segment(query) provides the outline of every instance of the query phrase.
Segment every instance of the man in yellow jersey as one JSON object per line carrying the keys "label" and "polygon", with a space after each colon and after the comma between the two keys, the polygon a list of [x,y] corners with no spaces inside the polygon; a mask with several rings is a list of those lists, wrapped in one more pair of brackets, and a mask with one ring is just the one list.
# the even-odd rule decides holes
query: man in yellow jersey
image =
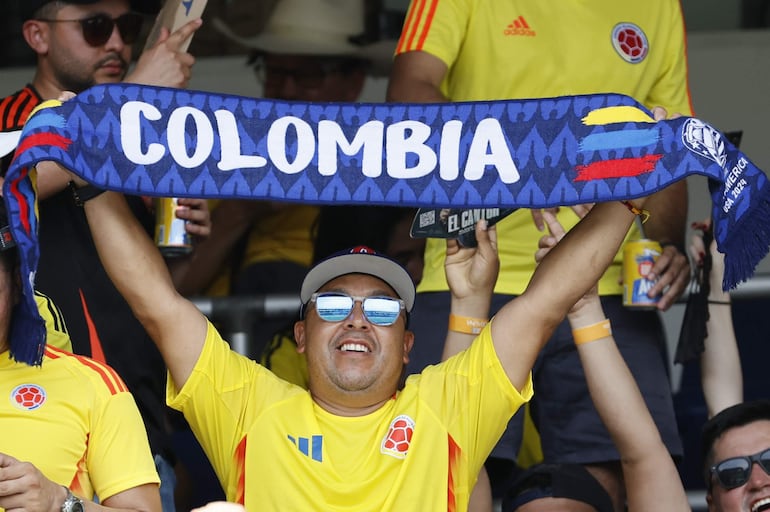
{"label": "man in yellow jersey", "polygon": [[[57,510],[64,512],[78,512],[95,507],[94,499],[108,509],[161,512],[158,478],[143,422],[132,396],[113,368],[82,356],[77,356],[48,344],[40,368],[14,361],[9,355],[9,333],[13,318],[13,307],[21,293],[17,249],[4,238],[0,248],[0,397],[0,415],[2,426],[0,441],[0,510],[22,509],[38,512]],[[5,207],[0,203],[0,226],[7,226]]]}
{"label": "man in yellow jersey", "polygon": [[[610,92],[627,94],[649,107],[662,106],[672,113],[692,114],[688,90],[683,20],[677,0],[657,0],[641,3],[606,0],[597,3],[546,1],[413,0],[407,13],[388,88],[389,101],[418,102],[515,99]],[[533,404],[546,462],[586,464],[611,494],[618,510],[623,502],[618,455],[591,402],[567,322],[562,323],[535,366],[533,378],[538,392]],[[603,306],[612,321],[619,349],[633,372],[665,442],[673,456],[682,454],[672,402],[662,327],[656,311],[634,311],[621,306],[620,253],[599,283]],[[657,283],[649,294],[660,295],[658,310],[665,310],[680,296],[689,278],[689,266],[683,247],[687,210],[686,182],[682,181],[650,197],[648,208],[652,214],[644,226],[645,236],[663,244],[663,252],[651,272]],[[448,323],[450,296],[443,271],[444,241],[430,239],[426,248],[424,277],[418,288],[420,307],[412,325],[419,340],[408,367],[410,374],[439,361]],[[501,268],[491,309],[492,313],[524,290],[535,268],[533,256],[543,223],[528,210],[519,210],[498,224]],[[512,467],[521,437],[520,423],[515,421],[493,453],[489,468]],[[561,208],[558,219],[568,230],[579,218],[570,208]],[[508,475],[508,470],[490,472],[496,494]],[[628,238],[640,238],[641,234],[634,228]]]}
{"label": "man in yellow jersey", "polygon": [[[324,260],[309,270],[300,291],[305,316],[294,325],[298,348],[307,355],[309,391],[285,382],[260,365],[233,351],[195,305],[176,292],[160,255],[131,214],[122,195],[108,191],[85,202],[84,208],[96,246],[107,272],[160,349],[169,370],[168,403],[183,412],[210,459],[230,501],[242,504],[249,510],[451,510],[465,510],[479,471],[512,415],[532,394],[530,372],[538,353],[571,306],[605,271],[635,218],[627,206],[616,201],[598,204],[540,264],[525,292],[500,310],[467,351],[409,378],[400,390],[401,376],[415,340],[406,323],[414,305],[415,289],[407,270],[386,257],[359,247]],[[465,264],[447,261],[450,280],[472,290],[479,268],[496,257],[485,222],[476,229],[479,246]],[[84,186],[83,180],[71,175],[77,186]],[[635,206],[641,208],[647,199],[641,198]]]}

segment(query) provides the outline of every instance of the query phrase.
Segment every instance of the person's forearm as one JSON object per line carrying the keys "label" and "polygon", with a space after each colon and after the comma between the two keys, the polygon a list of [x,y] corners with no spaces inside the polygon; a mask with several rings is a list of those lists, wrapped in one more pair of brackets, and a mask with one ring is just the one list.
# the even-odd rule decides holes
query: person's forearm
{"label": "person's forearm", "polygon": [[[548,253],[538,266],[525,292],[516,299],[509,302],[497,313],[491,325],[494,347],[508,377],[518,390],[525,384],[538,354],[555,329],[574,305],[597,281],[609,265],[621,244],[635,216],[626,206],[616,201],[599,203]],[[645,202],[643,198],[634,203],[637,208],[642,208]],[[549,231],[555,232],[549,222]]]}
{"label": "person's forearm", "polygon": [[[617,200],[604,203],[598,203],[549,253],[538,266],[525,293],[534,297],[538,303],[543,305],[544,315],[550,315],[552,324],[559,323],[583,294],[595,284],[611,262],[635,217],[627,207]],[[644,197],[633,201],[638,208],[646,207]]]}
{"label": "person's forearm", "polygon": [[642,459],[652,449],[664,449],[660,436],[633,377],[617,348],[613,338],[609,337],[578,345],[578,351],[585,373],[589,391],[597,412],[608,430],[622,458],[632,463]]}
{"label": "person's forearm", "polygon": [[127,301],[140,321],[153,323],[153,312],[163,299],[154,294],[145,294],[145,287],[142,283],[153,283],[153,287],[167,292],[173,288],[164,260],[142,226],[136,220],[122,194],[111,192],[106,192],[84,203],[84,207],[93,239],[103,265],[116,287]]}
{"label": "person's forearm", "polygon": [[676,468],[663,442],[636,383],[616,346],[613,337],[604,338],[586,343],[578,346],[579,357],[584,368],[592,400],[620,455],[629,510],[689,510],[689,504]]}
{"label": "person's forearm", "polygon": [[180,296],[173,285],[164,260],[146,232],[133,215],[121,193],[106,192],[86,202],[84,208],[96,248],[103,266],[116,287],[158,347],[178,390],[182,387],[191,373],[201,351],[206,337],[207,325],[206,319],[194,305]]}
{"label": "person's forearm", "polygon": [[[458,319],[463,317],[487,321],[491,302],[491,294],[480,297],[473,297],[466,299],[457,299],[453,297],[451,303],[450,314],[454,316]],[[461,332],[457,330],[453,330],[450,326],[447,331],[442,358],[444,360],[468,348],[479,333]]]}
{"label": "person's forearm", "polygon": [[420,51],[411,51],[395,56],[391,70],[386,95],[386,101],[393,102],[427,103],[436,102],[445,102],[449,101],[440,90],[440,85],[447,72],[447,65],[434,55]]}
{"label": "person's forearm", "polygon": [[70,180],[69,174],[60,167],[43,162],[36,167],[37,171],[36,185],[37,195],[39,200],[44,200],[57,194],[66,188]]}
{"label": "person's forearm", "polygon": [[[728,299],[708,304],[710,317],[706,325],[707,335],[704,341],[704,351],[701,356],[701,383],[709,418],[725,408],[743,401],[743,387],[741,362],[733,327],[731,307]],[[716,296],[723,295],[720,289]],[[718,299],[709,299],[713,301]]]}

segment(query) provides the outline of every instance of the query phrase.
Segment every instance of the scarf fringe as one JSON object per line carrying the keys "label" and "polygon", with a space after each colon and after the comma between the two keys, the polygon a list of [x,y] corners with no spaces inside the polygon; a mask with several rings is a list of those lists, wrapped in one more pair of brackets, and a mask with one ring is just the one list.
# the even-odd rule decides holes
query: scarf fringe
{"label": "scarf fringe", "polygon": [[766,182],[759,192],[759,198],[749,211],[745,214],[739,226],[735,226],[725,244],[724,250],[725,258],[725,266],[723,282],[723,290],[728,291],[751,278],[757,266],[767,253],[770,246],[770,187]]}
{"label": "scarf fringe", "polygon": [[26,321],[13,321],[10,330],[10,338],[11,342],[10,355],[13,360],[35,366],[41,366],[46,345],[46,326],[35,305],[34,311],[29,311],[29,305],[24,303],[24,297],[21,302],[14,308],[13,318],[18,319],[22,318]]}

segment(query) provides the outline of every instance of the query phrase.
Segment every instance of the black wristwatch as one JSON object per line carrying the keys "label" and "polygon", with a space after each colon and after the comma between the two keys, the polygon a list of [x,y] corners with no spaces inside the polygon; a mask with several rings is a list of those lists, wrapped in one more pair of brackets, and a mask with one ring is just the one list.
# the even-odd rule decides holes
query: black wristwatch
{"label": "black wristwatch", "polygon": [[74,181],[70,181],[68,185],[72,193],[75,204],[80,207],[83,207],[85,202],[105,192],[105,189],[101,189],[89,184],[79,187],[75,185]]}
{"label": "black wristwatch", "polygon": [[73,494],[69,488],[65,487],[67,494],[66,498],[61,506],[61,512],[84,512],[85,508],[83,500]]}

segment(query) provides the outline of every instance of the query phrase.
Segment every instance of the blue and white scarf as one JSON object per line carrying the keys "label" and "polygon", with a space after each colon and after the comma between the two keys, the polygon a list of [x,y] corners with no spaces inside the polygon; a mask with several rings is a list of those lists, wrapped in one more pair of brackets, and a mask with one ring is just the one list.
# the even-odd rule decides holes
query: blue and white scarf
{"label": "blue and white scarf", "polygon": [[765,174],[715,129],[701,120],[686,117],[655,122],[649,111],[627,95],[605,94],[525,100],[434,104],[297,103],[125,84],[95,86],[69,101],[39,111],[28,120],[4,186],[14,236],[22,256],[22,270],[28,290],[13,327],[12,352],[16,360],[39,363],[44,345],[44,329],[31,295],[38,256],[35,188],[28,169],[43,160],[55,160],[98,187],[140,195],[219,198],[252,198],[320,204],[362,204],[428,207],[543,207],[628,199],[649,195],[694,173],[709,177],[715,233],[720,250],[726,254],[725,289],[749,278],[770,244],[770,193]]}

